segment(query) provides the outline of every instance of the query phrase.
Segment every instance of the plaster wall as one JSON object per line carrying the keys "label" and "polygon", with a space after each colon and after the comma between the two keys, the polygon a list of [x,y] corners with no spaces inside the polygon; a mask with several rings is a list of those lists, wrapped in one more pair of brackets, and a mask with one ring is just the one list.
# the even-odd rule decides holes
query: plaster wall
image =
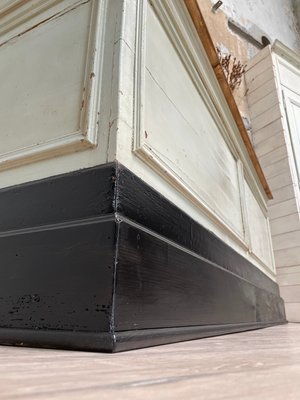
{"label": "plaster wall", "polygon": [[[300,38],[298,24],[300,12],[299,0],[224,0],[220,8],[215,12],[212,11],[212,6],[217,2],[214,0],[198,0],[199,5],[206,21],[207,25],[215,46],[219,48],[223,54],[230,54],[244,65],[261,50],[261,49],[250,40],[239,32],[229,27],[230,21],[255,40],[260,43],[262,36],[268,37],[271,44],[277,39],[284,43],[286,46],[296,51],[300,51]],[[243,79],[240,87],[234,90],[235,99],[242,115],[247,129],[251,130],[251,124],[246,96],[247,92]]]}
{"label": "plaster wall", "polygon": [[299,34],[297,28],[297,21],[294,14],[293,2],[289,0],[226,0],[223,7],[224,11],[227,16],[240,23],[244,27],[258,40],[260,32],[265,34],[270,40],[272,42],[276,39],[278,39],[294,50],[299,50]]}

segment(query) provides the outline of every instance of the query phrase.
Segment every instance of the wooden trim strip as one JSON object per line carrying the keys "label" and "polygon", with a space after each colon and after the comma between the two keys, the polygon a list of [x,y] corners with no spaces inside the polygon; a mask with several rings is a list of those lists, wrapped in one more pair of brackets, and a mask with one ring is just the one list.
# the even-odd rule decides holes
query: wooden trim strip
{"label": "wooden trim strip", "polygon": [[217,78],[222,91],[231,111],[249,155],[261,183],[269,200],[273,198],[271,191],[261,167],[245,127],[237,105],[227,81],[221,65],[213,42],[198,4],[197,0],[184,0],[186,6],[191,17],[199,37],[204,47],[209,60]]}

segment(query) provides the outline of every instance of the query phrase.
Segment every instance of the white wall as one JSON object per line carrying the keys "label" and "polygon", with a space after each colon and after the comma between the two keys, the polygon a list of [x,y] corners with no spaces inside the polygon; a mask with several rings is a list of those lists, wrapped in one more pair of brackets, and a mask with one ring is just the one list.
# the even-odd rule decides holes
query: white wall
{"label": "white wall", "polygon": [[113,123],[118,99],[113,95],[114,89],[113,58],[119,44],[121,2],[117,1],[97,0],[65,0],[58,2],[46,0],[22,2],[16,8],[14,0],[0,2],[1,23],[0,30],[0,136],[1,140],[0,153],[0,187],[5,187],[104,163],[115,158],[115,132]]}

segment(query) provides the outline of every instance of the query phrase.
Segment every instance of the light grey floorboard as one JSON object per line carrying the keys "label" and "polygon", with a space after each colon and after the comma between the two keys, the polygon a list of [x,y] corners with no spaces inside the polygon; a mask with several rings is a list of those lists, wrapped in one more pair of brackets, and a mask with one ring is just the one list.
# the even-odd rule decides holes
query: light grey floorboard
{"label": "light grey floorboard", "polygon": [[108,354],[23,348],[0,346],[0,399],[17,399],[104,400],[108,399],[119,400],[156,400],[163,399],[182,400],[195,399],[199,400],[224,399],[262,399],[275,400],[300,399],[300,324],[289,324],[260,330],[157,347],[116,354]]}

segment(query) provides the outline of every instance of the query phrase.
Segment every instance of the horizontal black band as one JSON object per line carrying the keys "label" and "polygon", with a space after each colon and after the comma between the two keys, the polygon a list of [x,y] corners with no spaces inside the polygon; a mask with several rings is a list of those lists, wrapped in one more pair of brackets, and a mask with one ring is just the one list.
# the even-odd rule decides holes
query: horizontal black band
{"label": "horizontal black band", "polygon": [[283,302],[278,293],[278,285],[224,242],[198,223],[124,167],[117,162],[0,190],[0,343],[9,344],[23,343],[29,345],[90,350],[119,351],[126,349],[261,327],[285,322]]}
{"label": "horizontal black band", "polygon": [[157,329],[135,330],[131,331],[117,332],[113,335],[105,332],[89,332],[52,330],[50,331],[39,331],[27,329],[14,329],[0,328],[0,343],[4,345],[8,345],[62,349],[109,352],[117,352],[146,347],[172,343],[181,341],[190,340],[251,330],[269,327],[280,324],[280,322],[271,324],[262,323],[248,324],[230,324],[206,326],[180,327]]}
{"label": "horizontal black band", "polygon": [[113,351],[117,352],[170,343],[174,343],[180,341],[191,340],[233,333],[265,328],[281,324],[283,323],[279,321],[274,323],[256,323],[234,324],[211,325],[203,326],[181,327],[154,329],[149,329],[136,331],[136,330],[131,331],[117,332],[115,333],[116,341]]}

